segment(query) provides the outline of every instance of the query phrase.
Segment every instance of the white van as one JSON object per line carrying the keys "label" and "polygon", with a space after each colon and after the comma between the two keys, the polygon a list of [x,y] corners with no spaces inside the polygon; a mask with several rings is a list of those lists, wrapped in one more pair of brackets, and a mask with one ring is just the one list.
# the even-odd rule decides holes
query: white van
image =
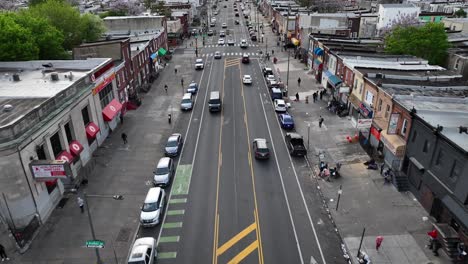
{"label": "white van", "polygon": [[181,104],[181,110],[192,110],[193,106],[192,94],[190,93],[185,93],[182,99]]}
{"label": "white van", "polygon": [[155,263],[157,256],[156,244],[156,240],[152,237],[144,237],[137,239],[134,243],[128,260],[128,264],[151,264]]}
{"label": "white van", "polygon": [[244,39],[242,39],[240,43],[240,47],[243,48],[247,48],[248,46],[248,44],[246,40]]}
{"label": "white van", "polygon": [[155,226],[161,222],[162,218],[163,210],[164,210],[166,197],[165,196],[165,192],[162,188],[158,187],[150,188],[147,194],[143,205],[141,209],[140,222],[143,227],[150,227]]}

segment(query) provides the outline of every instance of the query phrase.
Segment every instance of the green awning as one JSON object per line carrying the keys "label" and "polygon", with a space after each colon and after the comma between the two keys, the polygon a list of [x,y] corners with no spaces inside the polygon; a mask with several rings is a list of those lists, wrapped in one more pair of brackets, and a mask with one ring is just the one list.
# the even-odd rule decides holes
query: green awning
{"label": "green awning", "polygon": [[167,52],[164,48],[160,48],[158,51],[158,55],[160,56],[164,56]]}

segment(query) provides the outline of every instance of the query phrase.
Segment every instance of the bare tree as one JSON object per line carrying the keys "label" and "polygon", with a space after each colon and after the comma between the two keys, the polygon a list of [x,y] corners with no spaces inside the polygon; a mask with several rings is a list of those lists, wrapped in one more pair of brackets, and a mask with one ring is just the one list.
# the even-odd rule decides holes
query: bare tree
{"label": "bare tree", "polygon": [[0,3],[0,10],[12,11],[17,9],[16,8],[14,0],[1,0]]}
{"label": "bare tree", "polygon": [[398,27],[402,27],[415,26],[422,25],[422,23],[418,18],[417,13],[412,13],[410,14],[400,14],[394,19],[390,22],[388,26],[385,27],[380,30],[380,36],[385,36],[395,28]]}
{"label": "bare tree", "polygon": [[124,13],[128,15],[137,15],[141,14],[144,10],[144,6],[141,5],[139,1],[133,0],[116,0],[110,3],[110,8],[112,11]]}

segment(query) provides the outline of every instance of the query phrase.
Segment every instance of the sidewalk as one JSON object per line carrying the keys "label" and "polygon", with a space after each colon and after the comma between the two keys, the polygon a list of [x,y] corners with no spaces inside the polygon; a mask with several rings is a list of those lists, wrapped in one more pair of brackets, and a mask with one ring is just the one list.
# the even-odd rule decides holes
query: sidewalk
{"label": "sidewalk", "polygon": [[[342,177],[329,182],[316,177],[316,173],[311,177],[311,181],[317,181],[324,201],[328,206],[329,211],[354,263],[357,263],[356,257],[364,227],[365,232],[361,250],[368,254],[373,264],[396,264],[451,263],[443,251],[439,250],[440,256],[436,258],[426,246],[428,239],[427,233],[432,227],[428,214],[411,193],[399,193],[392,184],[384,184],[384,178],[380,175],[379,171],[367,170],[363,162],[369,159],[365,151],[360,147],[359,143],[347,143],[346,136],[354,136],[357,132],[348,117],[341,118],[327,110],[327,97],[322,101],[312,102],[312,93],[322,88],[315,80],[312,75],[308,74],[303,63],[291,56],[289,66],[289,96],[292,106],[290,111],[295,119],[296,129],[304,138],[308,137],[307,125],[310,124],[310,149],[308,157],[315,169],[319,161],[319,153],[323,153],[323,157],[330,165],[339,162],[343,164],[340,172]],[[273,48],[278,59],[277,64],[269,63],[279,74],[283,82],[286,83],[287,69],[287,52],[283,52],[275,44]],[[270,25],[264,28],[266,42],[271,43],[276,43],[277,37],[271,30]],[[379,251],[375,250],[375,238],[380,235],[385,238]],[[337,200],[339,187],[342,186],[342,194],[337,209]],[[318,120],[321,115],[325,119],[324,124],[319,129]],[[292,102],[296,92],[300,94],[300,102]],[[269,25],[268,20],[260,15],[260,19],[265,25]],[[305,96],[309,96],[309,105],[304,102]],[[299,88],[296,80],[301,77],[301,85]]]}
{"label": "sidewalk", "polygon": [[[90,173],[87,186],[82,186],[79,190],[80,195],[83,191],[96,196],[88,198],[90,214],[91,214],[97,239],[105,241],[105,247],[99,250],[103,263],[126,263],[127,255],[135,237],[138,227],[140,207],[148,190],[151,186],[151,174],[158,159],[163,156],[163,146],[167,137],[174,130],[180,129],[184,125],[179,116],[180,111],[178,105],[182,96],[182,89],[180,85],[180,77],[184,77],[188,83],[191,77],[191,68],[192,55],[180,55],[173,58],[152,85],[148,93],[142,94],[142,105],[134,111],[128,111],[124,118],[123,124],[119,125],[99,148],[93,154],[92,162],[96,164],[94,170]],[[95,249],[85,247],[86,240],[92,239],[87,213],[81,213],[77,201],[77,194],[66,194],[62,202],[63,207],[57,207],[43,226],[27,252],[21,255],[17,252],[7,251],[11,260],[7,263],[38,264],[73,264],[96,263]],[[124,145],[120,136],[123,131],[128,135],[128,144]],[[117,194],[123,195],[124,199],[119,202],[108,197]],[[172,113],[172,124],[168,124],[167,117],[168,113]],[[178,68],[177,78],[174,78],[174,67]],[[164,84],[169,86],[167,95],[163,88]]]}

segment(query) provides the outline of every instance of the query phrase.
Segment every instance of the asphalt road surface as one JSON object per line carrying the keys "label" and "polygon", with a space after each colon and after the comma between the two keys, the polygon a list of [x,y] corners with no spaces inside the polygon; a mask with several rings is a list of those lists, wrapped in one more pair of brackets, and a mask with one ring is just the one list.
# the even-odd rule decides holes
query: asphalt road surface
{"label": "asphalt road surface", "polygon": [[[334,227],[324,215],[321,199],[314,193],[312,181],[302,175],[311,173],[304,158],[293,159],[289,156],[284,140],[284,133],[279,126],[269,94],[261,72],[262,62],[258,51],[265,44],[250,41],[240,3],[236,2],[240,17],[234,17],[233,0],[218,2],[218,12],[215,30],[219,33],[222,23],[227,23],[228,37],[237,41],[235,46],[217,46],[218,36],[208,37],[205,41],[205,47],[199,47],[199,57],[204,58],[205,65],[204,70],[194,71],[191,79],[199,83],[200,88],[195,98],[194,110],[181,114],[184,126],[175,131],[184,134],[185,141],[182,153],[176,160],[177,170],[175,178],[172,183],[163,223],[155,228],[140,228],[138,236],[153,236],[158,239],[159,263],[343,263],[340,250],[340,241],[334,232]],[[271,154],[270,159],[265,161],[255,160],[252,150],[252,141],[256,138],[267,138]],[[212,114],[207,110],[210,91],[220,91],[223,103],[222,112]],[[242,85],[243,74],[252,75],[253,85]],[[251,53],[251,61],[247,64],[241,63],[241,53]],[[241,49],[238,45],[241,39],[247,39],[250,45],[248,49]],[[212,56],[216,50],[225,55],[219,60]],[[240,25],[233,24],[235,19],[240,20]]]}

